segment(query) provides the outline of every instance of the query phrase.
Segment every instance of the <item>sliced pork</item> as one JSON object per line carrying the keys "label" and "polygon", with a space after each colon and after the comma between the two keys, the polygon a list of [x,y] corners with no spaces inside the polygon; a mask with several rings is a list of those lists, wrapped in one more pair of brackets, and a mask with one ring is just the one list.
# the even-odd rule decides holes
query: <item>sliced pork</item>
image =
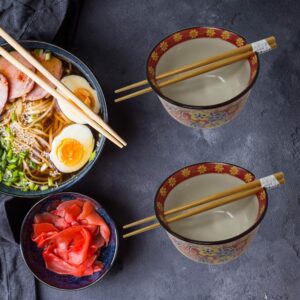
{"label": "sliced pork", "polygon": [[[48,60],[41,58],[42,57],[38,55],[34,57],[39,60],[39,61],[52,75],[58,79],[62,77],[63,72],[63,68],[62,61],[57,58],[53,56]],[[44,89],[39,86],[39,85],[35,84],[33,89],[32,90],[26,97],[27,100],[38,100],[43,98],[47,96],[49,94]],[[37,70],[37,75],[44,81],[50,85],[50,86],[55,87],[47,78],[38,71]]]}
{"label": "sliced pork", "polygon": [[[11,100],[21,97],[28,93],[32,90],[34,86],[34,82],[26,75],[19,70],[4,58],[0,56],[0,71],[6,78],[8,82],[9,86],[8,99]],[[31,70],[31,71],[35,71],[35,68],[25,59],[21,55],[15,51],[10,52],[10,54],[25,66]]]}
{"label": "sliced pork", "polygon": [[0,73],[0,114],[1,114],[6,103],[8,98],[8,81],[6,77]]}

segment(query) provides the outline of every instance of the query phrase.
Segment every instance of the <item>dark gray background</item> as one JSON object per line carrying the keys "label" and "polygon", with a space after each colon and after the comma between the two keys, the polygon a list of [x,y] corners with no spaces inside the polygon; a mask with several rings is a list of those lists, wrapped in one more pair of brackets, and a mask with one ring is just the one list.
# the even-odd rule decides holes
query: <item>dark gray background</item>
{"label": "dark gray background", "polygon": [[[300,160],[300,45],[300,12],[299,1],[205,1],[143,0],[91,0],[84,1],[75,38],[71,46],[72,51],[91,67],[103,88],[107,100],[111,125],[129,144],[123,151],[107,142],[103,155],[89,174],[72,189],[94,197],[107,207],[119,226],[126,223],[153,213],[153,199],[157,188],[168,175],[183,166],[203,161],[224,161],[240,165],[252,171],[259,177],[281,170],[286,173],[286,186],[270,193],[270,203],[268,212],[261,225],[258,235],[251,247],[243,256],[231,263],[220,266],[209,266],[195,263],[180,255],[161,229],[122,241],[118,258],[114,267],[104,280],[88,289],[76,292],[64,292],[55,290],[44,285],[39,285],[38,292],[41,299],[125,299],[300,299],[300,201],[299,182]],[[145,62],[150,49],[165,36],[182,28],[201,25],[220,26],[239,32],[252,42],[270,35],[276,35],[279,48],[261,57],[261,72],[244,110],[233,122],[221,128],[210,130],[195,130],[181,125],[169,117],[155,96],[150,94],[119,104],[113,104],[113,89],[145,78]]]}

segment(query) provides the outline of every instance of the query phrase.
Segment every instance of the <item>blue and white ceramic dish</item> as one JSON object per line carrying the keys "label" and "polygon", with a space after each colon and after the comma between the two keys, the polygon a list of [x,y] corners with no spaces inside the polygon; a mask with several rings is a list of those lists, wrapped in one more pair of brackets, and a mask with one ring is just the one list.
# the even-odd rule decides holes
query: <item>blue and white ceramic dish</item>
{"label": "blue and white ceramic dish", "polygon": [[[20,44],[25,48],[29,50],[38,49],[43,49],[52,52],[56,56],[66,62],[70,63],[78,69],[96,91],[98,98],[100,102],[100,113],[102,118],[106,123],[108,120],[108,116],[106,103],[104,95],[100,86],[96,78],[93,74],[91,70],[79,59],[69,52],[55,45],[49,43],[37,41],[31,41],[19,41]],[[77,172],[67,180],[62,183],[58,186],[42,191],[41,190],[35,191],[24,191],[9,187],[3,184],[0,184],[0,193],[2,193],[18,197],[31,197],[45,196],[57,192],[62,191],[70,187],[81,179],[91,169],[95,162],[98,158],[103,149],[106,138],[100,134],[98,140],[96,140],[95,149],[96,154],[94,158],[85,165],[82,169]],[[8,44],[2,44],[1,46],[10,51],[13,50]]]}
{"label": "blue and white ceramic dish", "polygon": [[[115,223],[104,208],[96,201],[87,196],[81,194],[70,192],[64,192],[51,195],[37,202],[31,209],[26,216],[21,227],[20,244],[21,252],[25,262],[35,277],[44,283],[52,287],[65,290],[76,290],[85,288],[97,282],[103,278],[111,268],[117,255],[118,247],[118,235]],[[33,232],[32,224],[36,214],[47,211],[53,207],[57,206],[59,202],[64,201],[73,200],[79,197],[92,202],[96,208],[97,212],[102,216],[110,228],[111,234],[110,240],[108,246],[102,249],[99,259],[104,265],[104,269],[89,276],[79,277],[68,275],[60,275],[46,269],[44,261],[42,256],[42,252],[31,239],[31,236]]]}

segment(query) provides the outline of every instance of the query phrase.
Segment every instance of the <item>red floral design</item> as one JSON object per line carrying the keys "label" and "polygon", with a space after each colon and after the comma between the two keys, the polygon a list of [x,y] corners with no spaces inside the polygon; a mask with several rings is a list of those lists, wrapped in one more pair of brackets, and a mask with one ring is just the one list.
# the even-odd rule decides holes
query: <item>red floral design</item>
{"label": "red floral design", "polygon": [[[149,65],[155,70],[157,64],[162,55],[166,52],[166,50],[171,48],[180,43],[196,38],[217,38],[225,40],[235,46],[242,46],[246,43],[245,39],[238,35],[232,32],[225,30],[217,28],[203,27],[196,28],[186,29],[176,33],[168,37],[163,41],[157,45],[151,54],[152,59],[149,61]],[[257,62],[257,55],[253,54],[248,60],[250,64],[251,70],[251,75],[257,68],[256,64]],[[150,74],[150,79],[155,81],[155,76]],[[250,79],[250,81],[254,79]]]}
{"label": "red floral design", "polygon": [[[189,243],[174,236],[169,233],[168,234],[175,247],[183,254],[192,260],[205,263],[216,264],[224,263],[230,261],[239,256],[248,248],[255,236],[258,229],[258,226],[249,233],[238,239],[228,243],[212,245],[202,245]],[[251,175],[248,171],[240,167],[224,163],[202,163],[183,168],[172,175],[164,181],[160,189],[164,191],[163,193],[158,193],[156,197],[156,205],[159,215],[163,216],[164,208],[164,203],[171,190],[184,181],[195,176],[200,176],[203,174],[215,173],[228,174],[244,181],[245,182],[255,180],[255,177]],[[263,189],[256,194],[259,205],[257,219],[260,218],[265,211],[266,205],[266,191]],[[175,185],[170,185],[169,181],[171,177]],[[208,249],[209,252],[206,255],[204,249]]]}

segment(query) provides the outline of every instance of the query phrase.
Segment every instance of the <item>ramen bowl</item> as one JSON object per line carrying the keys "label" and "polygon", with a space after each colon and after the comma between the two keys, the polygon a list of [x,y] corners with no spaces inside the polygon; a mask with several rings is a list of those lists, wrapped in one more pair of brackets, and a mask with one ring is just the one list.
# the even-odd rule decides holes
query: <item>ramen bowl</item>
{"label": "ramen bowl", "polygon": [[178,251],[190,259],[197,262],[216,265],[226,263],[240,256],[248,248],[255,237],[261,222],[266,212],[268,200],[266,190],[262,189],[255,195],[231,203],[176,222],[167,224],[164,215],[164,211],[196,200],[254,180],[255,176],[247,170],[238,166],[226,163],[219,163],[205,162],[186,167],[177,171],[166,179],[160,187],[155,197],[155,210],[157,218]]}
{"label": "ramen bowl", "polygon": [[246,60],[240,61],[222,68],[214,70],[196,77],[161,88],[157,87],[161,81],[156,81],[156,76],[171,70],[194,63],[198,61],[245,45],[247,41],[241,35],[225,29],[208,27],[193,27],[195,28],[185,29],[172,34],[161,41],[151,51],[147,61],[147,78],[153,90],[157,95],[163,106],[172,117],[179,122],[185,125],[196,128],[213,128],[221,126],[229,122],[236,117],[245,105],[251,90],[258,76],[259,66],[258,56],[253,54]]}
{"label": "ramen bowl", "polygon": [[[66,290],[76,290],[86,288],[101,280],[109,271],[111,269],[117,255],[118,247],[118,234],[115,223],[103,206],[93,199],[87,196],[81,194],[70,192],[64,192],[51,195],[41,200],[34,205],[25,217],[21,228],[20,239],[20,247],[22,256],[26,264],[35,277],[42,282],[54,288]],[[38,214],[51,210],[64,201],[69,201],[79,198],[91,202],[94,206],[98,214],[103,218],[110,229],[111,234],[108,244],[105,248],[101,248],[100,254],[98,258],[103,264],[103,268],[99,271],[91,275],[81,277],[77,277],[69,275],[63,275],[55,273],[47,269],[43,259],[42,250],[37,247],[36,243],[32,241],[33,227],[34,217]]]}
{"label": "ramen bowl", "polygon": [[[91,70],[79,59],[71,53],[55,45],[49,43],[38,41],[32,41],[29,40],[25,41],[18,41],[26,50],[42,49],[50,52],[63,61],[68,64],[72,64],[77,73],[84,77],[96,92],[100,103],[100,114],[103,120],[106,122],[108,121],[108,116],[105,98],[100,85]],[[11,186],[7,186],[2,183],[0,185],[0,192],[6,194],[18,197],[40,197],[67,189],[84,177],[94,164],[102,152],[106,139],[104,136],[94,132],[95,145],[94,150],[95,155],[81,169],[73,173],[61,183],[59,185],[51,187],[45,190],[41,190],[33,191],[35,190],[22,191],[21,189],[17,189]],[[12,47],[7,44],[2,44],[2,47],[9,51],[13,51]]]}

